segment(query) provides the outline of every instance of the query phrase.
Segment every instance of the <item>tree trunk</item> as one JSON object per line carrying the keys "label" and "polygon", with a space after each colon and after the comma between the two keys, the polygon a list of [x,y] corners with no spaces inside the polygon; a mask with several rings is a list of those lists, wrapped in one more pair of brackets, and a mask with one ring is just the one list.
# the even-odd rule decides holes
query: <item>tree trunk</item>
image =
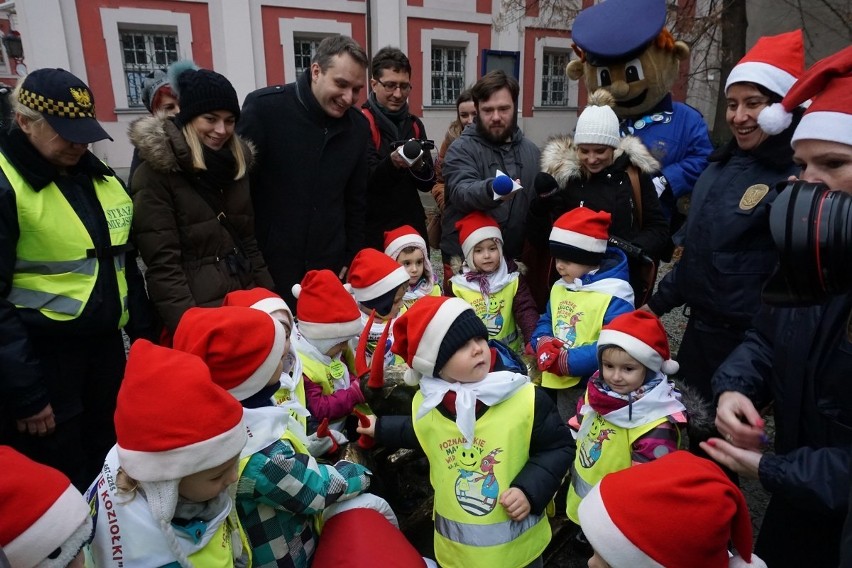
{"label": "tree trunk", "polygon": [[724,0],[721,16],[720,76],[715,119],[711,134],[712,140],[718,144],[726,142],[732,136],[726,121],[726,104],[725,83],[731,71],[736,64],[745,54],[746,38],[748,25],[746,7],[746,0]]}

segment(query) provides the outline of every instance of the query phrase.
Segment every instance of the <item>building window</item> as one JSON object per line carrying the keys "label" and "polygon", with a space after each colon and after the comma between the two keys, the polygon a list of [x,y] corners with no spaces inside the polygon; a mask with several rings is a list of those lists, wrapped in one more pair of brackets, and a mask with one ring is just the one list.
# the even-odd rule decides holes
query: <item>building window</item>
{"label": "building window", "polygon": [[437,47],[433,46],[431,52],[431,104],[436,105],[453,105],[464,87],[465,75],[465,47]]}
{"label": "building window", "polygon": [[294,37],[294,58],[296,74],[297,77],[310,68],[311,62],[315,54],[319,44],[324,38],[314,38]]}
{"label": "building window", "polygon": [[565,71],[567,63],[567,57],[565,52],[551,51],[544,51],[542,57],[542,66],[541,105],[551,107],[562,107],[568,105],[568,86]]}
{"label": "building window", "polygon": [[130,108],[143,107],[142,96],[142,89],[143,81],[148,74],[157,69],[165,69],[172,63],[178,60],[179,56],[177,33],[160,31],[156,32],[135,30],[120,31],[120,40],[122,49],[123,67],[127,89],[127,103]]}

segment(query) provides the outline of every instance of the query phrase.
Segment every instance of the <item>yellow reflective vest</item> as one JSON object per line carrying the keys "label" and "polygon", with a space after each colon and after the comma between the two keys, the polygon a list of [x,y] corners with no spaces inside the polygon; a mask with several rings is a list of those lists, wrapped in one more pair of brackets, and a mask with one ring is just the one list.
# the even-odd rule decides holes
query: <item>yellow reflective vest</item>
{"label": "yellow reflective vest", "polygon": [[481,292],[452,283],[453,294],[469,303],[488,329],[489,339],[501,340],[514,351],[519,352],[523,347],[523,338],[516,324],[513,309],[514,298],[519,286],[519,278],[515,277],[505,287],[498,291],[491,293],[487,303]]}
{"label": "yellow reflective vest", "polygon": [[[558,284],[552,287],[549,302],[551,314],[552,335],[564,342],[566,348],[577,347],[590,344],[597,341],[602,327],[605,314],[612,299],[611,295],[599,291],[587,290],[572,291]],[[542,374],[541,386],[556,389],[568,388],[578,384],[582,377],[576,376],[561,376],[545,370]]]}
{"label": "yellow reflective vest", "polygon": [[0,166],[15,193],[17,216],[20,233],[16,248],[16,261],[8,300],[18,307],[35,309],[51,320],[66,321],[75,319],[83,312],[95,286],[101,262],[113,262],[122,309],[118,328],[123,327],[128,321],[125,255],[132,219],[133,208],[131,199],[116,177],[92,178],[93,185],[108,225],[112,251],[96,251],[90,234],[56,184],[52,182],[39,191],[35,191],[29,183],[21,176],[4,155],[0,152]]}
{"label": "yellow reflective vest", "polygon": [[[434,547],[437,560],[442,567],[499,566],[503,568],[520,568],[530,563],[543,552],[550,540],[551,532],[546,516],[530,514],[524,521],[516,522],[511,520],[498,500],[527,462],[534,417],[535,386],[528,383],[509,398],[490,408],[476,421],[474,442],[468,449],[454,420],[445,416],[437,409],[433,409],[423,417],[414,421],[415,433],[430,462],[430,479],[435,491],[433,516],[435,523]],[[424,399],[418,391],[413,400],[413,414],[415,418]]]}
{"label": "yellow reflective vest", "polygon": [[[303,352],[298,353],[302,363],[302,371],[305,376],[314,383],[321,386],[323,395],[331,395],[336,391],[333,382],[334,378],[330,366],[309,356]],[[348,347],[341,358],[341,362],[345,361],[346,370],[350,375],[350,383],[352,378],[356,378],[351,370],[354,366],[354,355]],[[372,410],[364,403],[360,403],[354,407],[364,414],[373,414]]]}

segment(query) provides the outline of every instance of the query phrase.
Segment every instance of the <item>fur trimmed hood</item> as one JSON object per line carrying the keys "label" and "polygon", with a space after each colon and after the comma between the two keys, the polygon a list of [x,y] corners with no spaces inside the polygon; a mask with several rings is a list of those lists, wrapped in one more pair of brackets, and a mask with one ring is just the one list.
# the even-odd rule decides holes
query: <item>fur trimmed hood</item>
{"label": "fur trimmed hood", "polygon": [[[128,135],[131,142],[138,150],[140,158],[150,165],[153,170],[163,172],[192,171],[192,162],[189,148],[180,130],[170,118],[156,115],[141,118],[132,122],[128,129]],[[251,142],[234,133],[243,148],[246,158],[248,170],[254,165],[255,148]]]}
{"label": "fur trimmed hood", "polygon": [[[582,177],[582,170],[576,146],[571,136],[557,136],[550,139],[546,144],[541,155],[541,169],[555,178],[560,187],[564,187],[569,180],[576,179]],[[624,154],[634,166],[644,173],[652,174],[660,170],[660,164],[650,153],[638,137],[631,136],[621,138],[619,146],[614,152],[614,162]]]}

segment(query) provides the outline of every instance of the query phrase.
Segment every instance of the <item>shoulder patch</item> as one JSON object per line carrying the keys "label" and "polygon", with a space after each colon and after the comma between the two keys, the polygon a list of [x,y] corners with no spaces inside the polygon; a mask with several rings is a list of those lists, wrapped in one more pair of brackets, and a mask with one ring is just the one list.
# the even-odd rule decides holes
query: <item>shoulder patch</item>
{"label": "shoulder patch", "polygon": [[752,210],[768,193],[770,188],[765,184],[756,184],[747,188],[742,197],[739,204],[739,208],[744,211]]}

